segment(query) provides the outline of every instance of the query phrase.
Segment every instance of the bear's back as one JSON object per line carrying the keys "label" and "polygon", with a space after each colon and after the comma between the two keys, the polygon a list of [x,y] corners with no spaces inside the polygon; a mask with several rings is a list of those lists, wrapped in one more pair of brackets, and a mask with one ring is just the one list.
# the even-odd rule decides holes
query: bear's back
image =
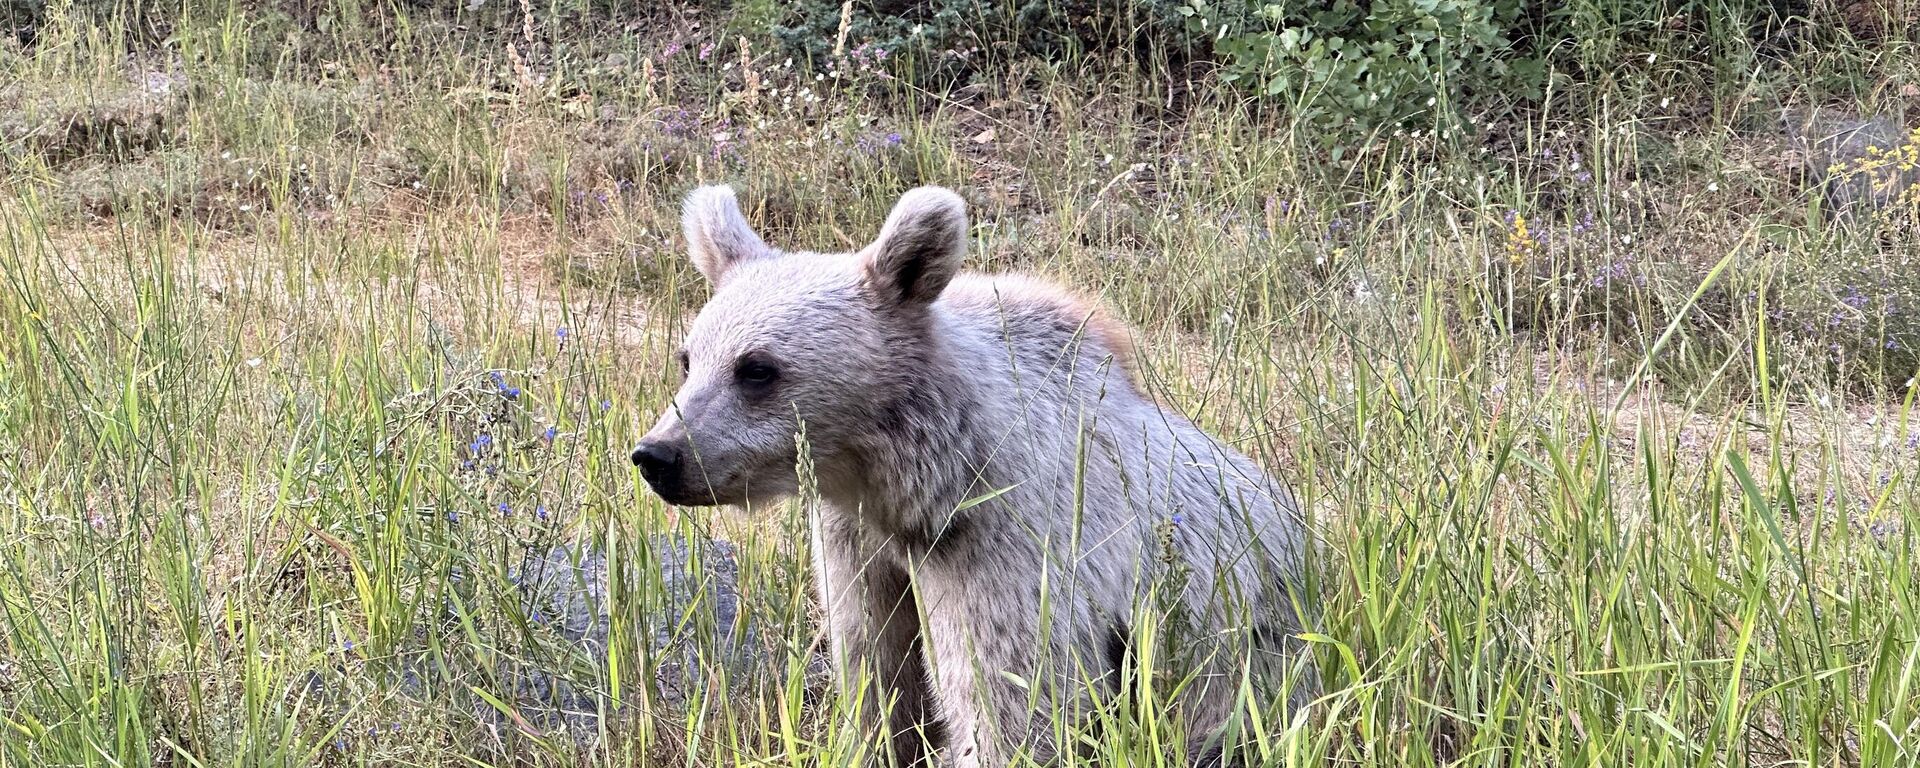
{"label": "bear's back", "polygon": [[[992,353],[1029,373],[1029,384],[1034,373],[1080,374],[1085,385],[1086,374],[1094,374],[1106,384],[1123,384],[1128,394],[1140,394],[1135,379],[1132,336],[1126,326],[1113,318],[1099,302],[1082,297],[1059,285],[1040,278],[1017,273],[986,274],[964,273],[953,280],[938,302],[972,341],[998,348]],[[1063,362],[1063,354],[1074,358]]]}

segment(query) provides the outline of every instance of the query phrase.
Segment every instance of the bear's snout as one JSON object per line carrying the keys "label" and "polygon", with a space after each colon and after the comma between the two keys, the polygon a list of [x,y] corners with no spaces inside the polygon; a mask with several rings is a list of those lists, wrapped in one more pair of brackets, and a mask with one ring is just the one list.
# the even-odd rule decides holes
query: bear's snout
{"label": "bear's snout", "polygon": [[682,451],[665,441],[641,441],[632,454],[632,460],[639,469],[642,477],[659,496],[671,502],[682,496]]}

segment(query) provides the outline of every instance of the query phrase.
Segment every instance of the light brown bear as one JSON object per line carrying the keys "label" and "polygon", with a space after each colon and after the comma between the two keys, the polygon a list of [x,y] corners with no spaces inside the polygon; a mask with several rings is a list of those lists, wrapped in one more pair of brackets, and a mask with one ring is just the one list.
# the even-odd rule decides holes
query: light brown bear
{"label": "light brown bear", "polygon": [[751,231],[727,186],[693,191],[685,203],[684,226],[693,262],[716,290],[688,331],[679,359],[685,377],[673,403],[633,452],[643,478],[663,500],[680,505],[763,503],[795,493],[802,422],[821,504],[812,512],[813,560],[841,685],[870,678],[881,697],[863,696],[865,722],[875,727],[885,711],[893,759],[906,766],[942,745],[948,765],[1001,767],[1020,754],[1043,764],[1057,757],[1056,718],[1083,716],[1090,704],[1136,679],[1136,637],[1152,636],[1157,664],[1186,682],[1175,702],[1198,760],[1216,763],[1225,745],[1244,743],[1242,683],[1265,703],[1283,695],[1294,710],[1317,689],[1313,668],[1295,639],[1315,601],[1300,589],[1304,529],[1290,495],[1251,460],[1145,396],[1130,369],[1129,334],[1095,306],[1034,277],[961,273],[968,232],[964,202],[952,191],[925,186],[902,196],[873,244],[852,254],[783,253]]}

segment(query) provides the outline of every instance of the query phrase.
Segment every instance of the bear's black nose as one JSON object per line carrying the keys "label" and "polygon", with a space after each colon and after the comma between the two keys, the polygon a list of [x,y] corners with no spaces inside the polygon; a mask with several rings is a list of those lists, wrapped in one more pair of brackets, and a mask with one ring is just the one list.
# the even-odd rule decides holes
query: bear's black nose
{"label": "bear's black nose", "polygon": [[643,478],[658,491],[675,485],[680,473],[681,453],[675,446],[662,442],[642,442],[637,446],[632,455],[633,462],[638,467]]}

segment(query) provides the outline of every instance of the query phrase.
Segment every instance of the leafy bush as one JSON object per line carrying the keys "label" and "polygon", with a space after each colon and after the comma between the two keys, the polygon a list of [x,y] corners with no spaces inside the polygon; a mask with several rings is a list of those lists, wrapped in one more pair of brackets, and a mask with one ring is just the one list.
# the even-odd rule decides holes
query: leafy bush
{"label": "leafy bush", "polygon": [[[1758,42],[1777,38],[1781,22],[1796,15],[1789,0],[1733,0],[1708,6],[1671,0],[1587,0],[1556,4],[1529,3],[1522,0],[1338,0],[1330,3],[1266,3],[1262,0],[1189,0],[1180,12],[1191,27],[1213,36],[1222,79],[1256,94],[1292,104],[1303,124],[1314,127],[1372,129],[1402,125],[1446,129],[1463,127],[1460,110],[1493,102],[1536,103],[1552,71],[1566,75],[1575,83],[1613,82],[1624,65],[1636,65],[1647,53],[1714,66],[1678,72],[1703,82],[1743,82]],[[1704,73],[1715,72],[1726,76],[1709,80]]]}
{"label": "leafy bush", "polygon": [[1522,0],[1379,0],[1368,3],[1340,0],[1320,8],[1270,4],[1249,15],[1242,0],[1192,0],[1183,11],[1195,28],[1216,30],[1223,80],[1296,105],[1298,118],[1313,126],[1356,124],[1367,127],[1400,122],[1419,115],[1443,116],[1453,105],[1461,83],[1472,81],[1483,88],[1538,90],[1546,69],[1536,57],[1509,55],[1514,43],[1509,35],[1524,12]]}

